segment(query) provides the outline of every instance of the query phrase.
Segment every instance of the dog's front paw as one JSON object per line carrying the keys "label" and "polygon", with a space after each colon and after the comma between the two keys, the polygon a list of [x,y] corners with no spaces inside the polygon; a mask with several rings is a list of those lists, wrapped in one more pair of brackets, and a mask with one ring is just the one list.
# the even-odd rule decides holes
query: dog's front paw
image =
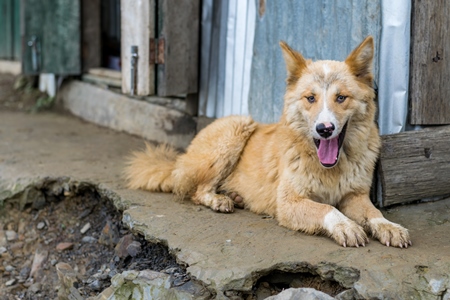
{"label": "dog's front paw", "polygon": [[331,235],[334,240],[339,244],[345,247],[349,246],[350,247],[354,247],[365,246],[368,242],[367,236],[362,227],[355,223],[356,222],[350,221],[352,222],[339,224],[333,230]]}
{"label": "dog's front paw", "polygon": [[374,218],[369,221],[370,227],[371,232],[374,238],[376,238],[383,244],[389,247],[390,246],[398,247],[402,248],[406,248],[412,244],[410,239],[408,230],[400,225],[389,221],[383,218]]}
{"label": "dog's front paw", "polygon": [[329,233],[332,238],[339,244],[345,247],[355,247],[364,246],[368,243],[368,239],[366,234],[363,228],[353,221],[346,217],[335,209],[325,216],[324,222],[324,226]]}

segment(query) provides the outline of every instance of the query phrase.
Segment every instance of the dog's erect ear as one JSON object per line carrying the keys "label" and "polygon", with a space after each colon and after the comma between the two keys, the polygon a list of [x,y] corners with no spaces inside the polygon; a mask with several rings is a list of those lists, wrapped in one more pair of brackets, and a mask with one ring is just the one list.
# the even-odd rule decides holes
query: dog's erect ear
{"label": "dog's erect ear", "polygon": [[358,47],[354,49],[346,59],[345,62],[350,68],[351,72],[357,77],[365,83],[371,86],[373,82],[372,66],[374,53],[374,42],[372,36],[368,36]]}
{"label": "dog's erect ear", "polygon": [[287,45],[284,41],[280,41],[280,46],[282,49],[283,56],[286,64],[287,74],[288,74],[287,81],[288,85],[294,83],[300,78],[302,71],[306,66],[306,61],[300,53],[295,51]]}

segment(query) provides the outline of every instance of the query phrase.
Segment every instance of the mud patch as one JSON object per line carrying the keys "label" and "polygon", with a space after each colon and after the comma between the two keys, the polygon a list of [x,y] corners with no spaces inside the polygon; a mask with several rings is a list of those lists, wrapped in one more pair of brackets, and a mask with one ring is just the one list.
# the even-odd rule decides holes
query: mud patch
{"label": "mud patch", "polygon": [[0,74],[0,109],[6,111],[11,111],[34,112],[44,109],[50,108],[52,103],[51,101],[47,102],[45,101],[52,100],[47,94],[40,92],[37,88],[37,77],[33,76],[16,76],[8,74]]}
{"label": "mud patch", "polygon": [[[101,197],[96,191],[94,186],[83,185],[76,188],[65,182],[49,182],[38,186],[30,187],[15,199],[5,201],[0,209],[0,299],[56,299],[61,288],[57,267],[62,265],[76,273],[76,292],[84,299],[97,295],[110,285],[113,276],[126,270],[151,270],[171,274],[172,286],[181,287],[190,285],[191,281],[184,265],[180,265],[165,245],[147,242],[143,236],[132,234],[121,222],[122,213],[116,209],[110,201]],[[35,199],[29,199],[32,195]]]}

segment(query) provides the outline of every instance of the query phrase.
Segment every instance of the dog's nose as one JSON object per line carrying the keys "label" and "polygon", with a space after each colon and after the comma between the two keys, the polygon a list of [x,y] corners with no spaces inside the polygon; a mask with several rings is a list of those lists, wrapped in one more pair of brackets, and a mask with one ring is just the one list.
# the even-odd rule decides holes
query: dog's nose
{"label": "dog's nose", "polygon": [[327,138],[332,135],[333,132],[335,128],[334,124],[330,122],[324,122],[326,123],[321,123],[317,124],[316,129],[317,132],[321,137],[326,138]]}

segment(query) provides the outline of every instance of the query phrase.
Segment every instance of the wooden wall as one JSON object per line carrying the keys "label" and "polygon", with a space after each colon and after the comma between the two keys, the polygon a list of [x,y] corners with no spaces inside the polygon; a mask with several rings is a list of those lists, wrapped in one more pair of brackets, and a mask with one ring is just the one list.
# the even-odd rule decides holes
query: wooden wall
{"label": "wooden wall", "polygon": [[420,125],[450,124],[450,7],[450,1],[444,0],[423,1],[415,0],[412,3],[411,45],[410,84],[410,103],[411,109],[410,120],[411,124]]}

